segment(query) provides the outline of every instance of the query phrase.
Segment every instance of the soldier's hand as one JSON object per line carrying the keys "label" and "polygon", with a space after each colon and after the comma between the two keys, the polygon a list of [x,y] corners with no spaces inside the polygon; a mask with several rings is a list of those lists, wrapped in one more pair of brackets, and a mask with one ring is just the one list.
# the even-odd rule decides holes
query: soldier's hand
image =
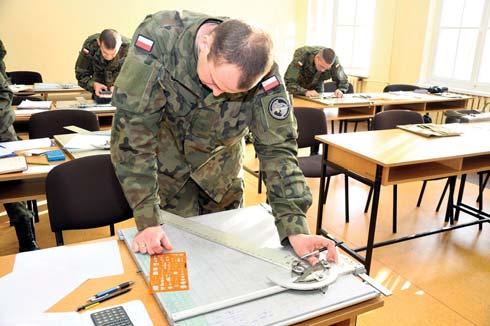
{"label": "soldier's hand", "polygon": [[100,91],[105,90],[107,90],[107,86],[103,84],[96,82],[94,82],[93,86],[95,94],[95,95],[100,96],[101,96]]}
{"label": "soldier's hand", "polygon": [[343,93],[340,89],[336,89],[334,93],[334,96],[338,98],[342,98],[343,97]]}
{"label": "soldier's hand", "polygon": [[308,97],[318,97],[319,95],[319,93],[315,90],[309,90],[305,92],[305,96]]}
{"label": "soldier's hand", "polygon": [[139,252],[143,254],[147,253],[151,255],[160,253],[165,250],[172,250],[173,248],[167,236],[161,227],[162,226],[156,226],[152,227],[149,227],[138,233],[135,237],[132,244],[132,248],[134,252]]}
{"label": "soldier's hand", "polygon": [[[322,236],[314,235],[297,234],[288,236],[289,241],[295,252],[299,257],[320,249],[326,247],[328,251],[327,256],[328,261],[337,262],[338,258],[337,250],[334,242]],[[319,261],[317,256],[311,256],[306,259],[312,265],[316,265]]]}

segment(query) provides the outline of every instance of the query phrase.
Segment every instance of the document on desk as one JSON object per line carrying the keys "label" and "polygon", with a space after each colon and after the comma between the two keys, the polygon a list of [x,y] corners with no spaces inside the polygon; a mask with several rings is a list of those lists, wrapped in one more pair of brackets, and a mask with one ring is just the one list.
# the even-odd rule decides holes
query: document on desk
{"label": "document on desk", "polygon": [[110,135],[76,134],[67,142],[62,145],[71,151],[81,150],[100,149],[109,149],[110,143]]}
{"label": "document on desk", "polygon": [[118,246],[116,241],[112,240],[90,244],[58,247],[23,253],[17,255],[12,272],[0,279],[0,294],[0,325],[8,324],[9,320],[29,315],[36,315],[44,312],[61,299],[79,286],[88,279],[120,274],[124,272]]}
{"label": "document on desk", "polygon": [[30,149],[43,148],[51,147],[52,146],[51,141],[49,138],[39,138],[37,139],[33,139],[16,141],[6,142],[1,143],[1,146],[8,150],[13,151],[11,152],[18,151],[26,150]]}
{"label": "document on desk", "polygon": [[432,124],[419,124],[401,125],[397,126],[397,128],[414,133],[421,136],[428,137],[445,137],[458,136],[462,134],[462,131],[457,131],[451,128],[446,127],[442,125]]}
{"label": "document on desk", "polygon": [[[174,316],[181,316],[187,311],[265,290],[275,285],[266,276],[286,271],[283,267],[185,231],[167,223],[163,227],[172,242],[175,252],[186,252],[190,287],[188,291],[154,293],[155,297],[159,302],[170,322],[179,325],[259,325],[295,323],[378,296],[378,292],[352,274],[341,276],[335,283],[331,284],[325,294],[319,291],[296,291],[290,290],[205,313],[176,322]],[[252,207],[192,218],[191,221],[209,221],[214,227],[232,231],[227,237],[238,238],[257,247],[258,251],[274,250],[278,255],[293,255],[288,249],[281,247],[274,224],[274,218],[261,208]],[[147,280],[149,275],[150,263],[148,255],[134,254],[134,258]],[[133,228],[120,231],[126,243],[130,247],[137,230]]]}
{"label": "document on desk", "polygon": [[27,100],[23,100],[17,107],[17,109],[42,109],[49,110],[52,104],[52,101],[34,101],[26,99]]}

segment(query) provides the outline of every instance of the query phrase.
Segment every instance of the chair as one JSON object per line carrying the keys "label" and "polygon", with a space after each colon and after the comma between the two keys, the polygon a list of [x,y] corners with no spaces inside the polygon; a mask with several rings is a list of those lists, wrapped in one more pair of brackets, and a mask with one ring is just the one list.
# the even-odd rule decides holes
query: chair
{"label": "chair", "polygon": [[391,84],[384,87],[383,92],[387,92],[404,91],[413,91],[419,89],[424,89],[415,85],[405,84]]}
{"label": "chair", "polygon": [[12,84],[19,84],[32,85],[35,83],[42,83],[43,81],[41,74],[37,72],[31,71],[10,71],[12,72],[7,72],[7,76],[9,77]]}
{"label": "chair", "polygon": [[[375,130],[394,129],[397,125],[414,124],[423,123],[423,117],[418,113],[413,111],[405,110],[391,110],[378,113],[374,116],[372,125],[372,129]],[[393,233],[397,233],[397,186],[396,183],[393,187]],[[367,213],[370,203],[371,198],[373,193],[373,187],[371,187],[368,196],[364,212]]]}
{"label": "chair", "polygon": [[[298,107],[293,109],[297,121],[298,131],[298,148],[305,148],[310,147],[320,143],[314,138],[317,135],[327,134],[327,124],[325,115],[323,111],[319,109]],[[303,157],[298,157],[299,166],[306,178],[321,178],[322,159],[322,155],[320,154]],[[327,165],[326,174],[327,178],[325,187],[324,198],[320,199],[326,204],[328,190],[331,177],[342,173],[341,171],[331,166]],[[344,173],[345,179],[345,218],[347,224],[349,221],[348,176]]]}
{"label": "chair", "polygon": [[90,131],[97,131],[100,129],[97,117],[93,112],[76,109],[70,110],[58,109],[60,110],[54,110],[37,113],[31,116],[29,122],[29,139],[47,137],[51,138],[55,135],[71,133],[72,132],[64,128],[65,126],[74,125]]}
{"label": "chair", "polygon": [[114,171],[110,155],[95,155],[81,158],[61,164],[53,168],[46,177],[46,193],[51,229],[55,234],[58,247],[64,244],[62,231],[67,230],[86,229],[110,225],[110,234],[114,236],[114,224],[131,218],[133,214]]}

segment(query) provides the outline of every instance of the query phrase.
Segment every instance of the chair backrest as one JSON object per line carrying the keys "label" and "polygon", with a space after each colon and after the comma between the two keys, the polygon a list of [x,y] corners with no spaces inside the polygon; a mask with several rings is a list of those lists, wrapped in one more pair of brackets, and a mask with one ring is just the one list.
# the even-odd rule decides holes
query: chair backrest
{"label": "chair backrest", "polygon": [[12,84],[22,84],[31,85],[35,83],[42,83],[43,81],[41,74],[37,72],[31,71],[12,71],[7,73],[7,74],[10,79]]}
{"label": "chair backrest", "polygon": [[[336,82],[331,81],[333,82],[328,82],[324,83],[324,92],[333,92],[337,89],[337,85]],[[347,92],[347,94],[354,93],[353,85],[350,82],[348,88]]]}
{"label": "chair backrest", "polygon": [[377,113],[373,119],[372,130],[394,129],[397,125],[414,124],[424,123],[422,115],[414,111],[406,110],[391,110]]}
{"label": "chair backrest", "polygon": [[97,117],[93,112],[78,109],[68,110],[61,109],[57,110],[52,110],[34,114],[30,117],[29,124],[29,139],[47,137],[51,138],[55,135],[71,133],[71,131],[64,129],[65,126],[74,125],[90,131],[97,131],[100,129]]}
{"label": "chair backrest", "polygon": [[317,135],[327,134],[327,125],[325,113],[320,109],[309,108],[303,107],[294,107],[294,113],[297,121],[298,131],[298,140],[297,138],[298,148],[310,147],[320,143],[314,138]]}
{"label": "chair backrest", "polygon": [[96,155],[81,158],[61,164],[53,168],[49,173],[46,180],[46,193],[51,229],[54,233],[65,230],[84,229],[105,226],[125,220],[134,216],[126,199],[116,175],[109,155]]}
{"label": "chair backrest", "polygon": [[404,84],[390,84],[392,85],[387,85],[383,90],[383,92],[387,92],[404,91],[413,91],[421,88],[419,87],[414,85]]}

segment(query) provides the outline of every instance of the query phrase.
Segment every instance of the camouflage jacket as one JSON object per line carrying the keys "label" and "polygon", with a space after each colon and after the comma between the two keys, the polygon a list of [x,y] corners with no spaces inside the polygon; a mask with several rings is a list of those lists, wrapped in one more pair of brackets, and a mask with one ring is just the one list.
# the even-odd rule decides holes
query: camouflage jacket
{"label": "camouflage jacket", "polygon": [[[195,48],[195,40],[198,28],[207,21],[221,22],[223,18],[215,18],[188,12],[163,11],[146,17],[135,32],[127,58],[118,78],[112,102],[117,108],[113,122],[111,142],[111,153],[116,172],[129,202],[133,209],[138,230],[163,223],[159,208],[161,198],[171,198],[191,179],[215,201],[219,202],[231,184],[242,172],[243,139],[250,129],[255,137],[254,145],[260,161],[268,191],[268,200],[272,207],[281,241],[291,234],[309,233],[304,215],[311,204],[311,194],[297,162],[296,123],[282,84],[266,92],[261,83],[246,93],[226,94],[216,97],[200,83],[197,73],[197,52]],[[276,65],[271,73],[279,78]]]}
{"label": "camouflage jacket", "polygon": [[94,91],[93,86],[94,82],[99,82],[109,87],[113,86],[116,79],[120,71],[126,57],[129,46],[130,40],[122,35],[122,44],[115,58],[110,61],[105,60],[100,50],[97,40],[100,34],[95,34],[88,37],[85,41],[79,54],[75,67],[75,73],[79,86],[91,92]]}
{"label": "camouflage jacket", "polygon": [[322,73],[317,71],[315,66],[314,59],[315,55],[325,47],[320,47],[306,46],[300,48],[295,51],[292,62],[289,65],[285,74],[285,81],[287,89],[292,95],[304,95],[307,90],[316,90],[317,92],[321,92],[321,86],[324,81],[331,79],[337,84],[337,88],[346,93],[348,89],[348,79],[337,57],[335,58],[331,68]]}
{"label": "camouflage jacket", "polygon": [[7,52],[1,39],[0,42],[0,74],[4,76],[5,79],[7,79],[6,74],[6,67],[4,61],[4,57],[5,57]]}
{"label": "camouflage jacket", "polygon": [[0,74],[0,142],[11,141],[17,140],[15,131],[13,127],[13,123],[15,119],[15,114],[11,106],[11,102],[13,97],[12,93],[8,87],[8,83],[2,74]]}

